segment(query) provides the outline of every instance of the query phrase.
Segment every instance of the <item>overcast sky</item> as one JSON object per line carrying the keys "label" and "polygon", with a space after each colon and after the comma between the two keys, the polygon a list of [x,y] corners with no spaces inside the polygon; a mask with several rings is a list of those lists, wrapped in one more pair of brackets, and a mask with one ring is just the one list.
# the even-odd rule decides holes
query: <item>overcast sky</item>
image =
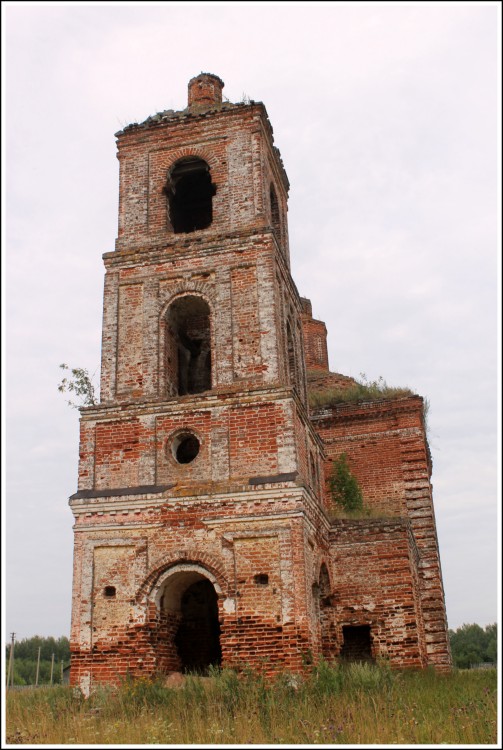
{"label": "overcast sky", "polygon": [[449,627],[475,622],[484,626],[498,619],[500,521],[497,501],[501,490],[498,460],[500,355],[500,98],[500,3],[158,3],[66,4],[3,2],[4,222],[3,249],[3,337],[4,516],[4,638],[14,631],[18,637],[70,635],[73,521],[67,498],[77,490],[78,412],[69,408],[57,390],[63,362],[99,373],[104,269],[101,254],[113,250],[117,230],[118,174],[114,133],[161,110],[186,108],[188,80],[202,71],[218,74],[225,82],[224,95],[234,103],[246,96],[265,103],[290,182],[289,225],[292,272],[301,295],[311,298],[314,316],[327,322],[330,369],[351,376],[383,377],[392,386],[408,386],[430,401],[429,437],[433,460],[433,489]]}

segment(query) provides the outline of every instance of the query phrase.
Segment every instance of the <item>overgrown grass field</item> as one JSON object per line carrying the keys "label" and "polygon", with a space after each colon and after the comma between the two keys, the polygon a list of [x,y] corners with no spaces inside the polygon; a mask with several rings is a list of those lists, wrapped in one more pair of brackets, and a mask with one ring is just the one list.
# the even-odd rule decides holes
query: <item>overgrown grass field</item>
{"label": "overgrown grass field", "polygon": [[445,676],[434,672],[392,672],[386,665],[356,664],[334,667],[322,663],[305,677],[284,675],[269,683],[252,673],[239,676],[231,670],[215,671],[208,677],[188,676],[180,688],[168,688],[160,681],[127,681],[119,688],[97,689],[88,700],[68,686],[8,692],[6,702],[6,739],[9,744],[115,744],[124,745],[173,744],[398,744],[495,744],[497,740],[497,670],[456,671]]}

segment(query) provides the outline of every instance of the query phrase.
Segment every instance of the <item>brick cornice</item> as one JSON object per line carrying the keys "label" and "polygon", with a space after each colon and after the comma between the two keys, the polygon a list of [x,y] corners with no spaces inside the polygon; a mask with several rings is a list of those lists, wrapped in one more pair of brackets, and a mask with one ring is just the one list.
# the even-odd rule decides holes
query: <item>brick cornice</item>
{"label": "brick cornice", "polygon": [[247,247],[243,247],[243,240],[250,239],[253,243],[250,248],[255,249],[257,240],[263,239],[270,242],[274,236],[273,230],[268,227],[235,230],[226,232],[207,230],[202,230],[190,234],[188,238],[184,235],[168,233],[163,233],[158,242],[143,246],[127,247],[128,240],[120,240],[116,250],[106,252],[102,255],[106,269],[117,268],[148,263],[154,264],[178,259],[183,252],[183,258],[198,257],[203,253],[207,255],[214,254],[220,254],[227,251],[246,252]]}
{"label": "brick cornice", "polygon": [[379,418],[386,414],[413,412],[423,411],[423,397],[416,395],[398,398],[393,398],[371,401],[362,401],[347,403],[340,403],[322,407],[311,411],[310,418],[317,427],[326,421],[349,422]]}

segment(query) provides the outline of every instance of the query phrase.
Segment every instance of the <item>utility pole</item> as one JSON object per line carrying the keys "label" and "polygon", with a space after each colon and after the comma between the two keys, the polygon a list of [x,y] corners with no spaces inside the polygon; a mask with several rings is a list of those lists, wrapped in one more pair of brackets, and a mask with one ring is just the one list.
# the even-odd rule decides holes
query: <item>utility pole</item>
{"label": "utility pole", "polygon": [[39,673],[40,661],[41,651],[41,647],[39,647],[38,650],[37,666],[36,671],[36,675],[35,686],[38,686]]}
{"label": "utility pole", "polygon": [[52,655],[51,667],[50,678],[50,683],[52,686],[53,682],[53,678],[54,664],[54,658],[55,656],[53,652]]}
{"label": "utility pole", "polygon": [[9,661],[7,679],[7,689],[9,686],[9,680],[12,686],[14,682],[14,651],[15,635],[16,635],[13,631],[11,634],[11,643]]}

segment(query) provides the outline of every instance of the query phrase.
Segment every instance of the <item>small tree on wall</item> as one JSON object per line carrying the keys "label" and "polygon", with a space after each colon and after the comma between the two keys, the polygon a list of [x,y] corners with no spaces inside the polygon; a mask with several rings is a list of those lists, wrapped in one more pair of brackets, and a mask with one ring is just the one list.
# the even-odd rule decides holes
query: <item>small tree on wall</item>
{"label": "small tree on wall", "polygon": [[363,496],[357,480],[352,473],[348,464],[346,454],[342,453],[338,459],[334,460],[331,474],[329,478],[329,485],[331,494],[334,502],[347,512],[357,512],[363,510]]}
{"label": "small tree on wall", "polygon": [[70,392],[76,395],[79,400],[79,404],[69,400],[67,402],[72,408],[79,408],[82,406],[94,406],[98,403],[92,379],[87,370],[83,368],[71,368],[66,364],[62,363],[59,368],[70,372],[71,376],[63,378],[58,387],[58,391],[62,393]]}

